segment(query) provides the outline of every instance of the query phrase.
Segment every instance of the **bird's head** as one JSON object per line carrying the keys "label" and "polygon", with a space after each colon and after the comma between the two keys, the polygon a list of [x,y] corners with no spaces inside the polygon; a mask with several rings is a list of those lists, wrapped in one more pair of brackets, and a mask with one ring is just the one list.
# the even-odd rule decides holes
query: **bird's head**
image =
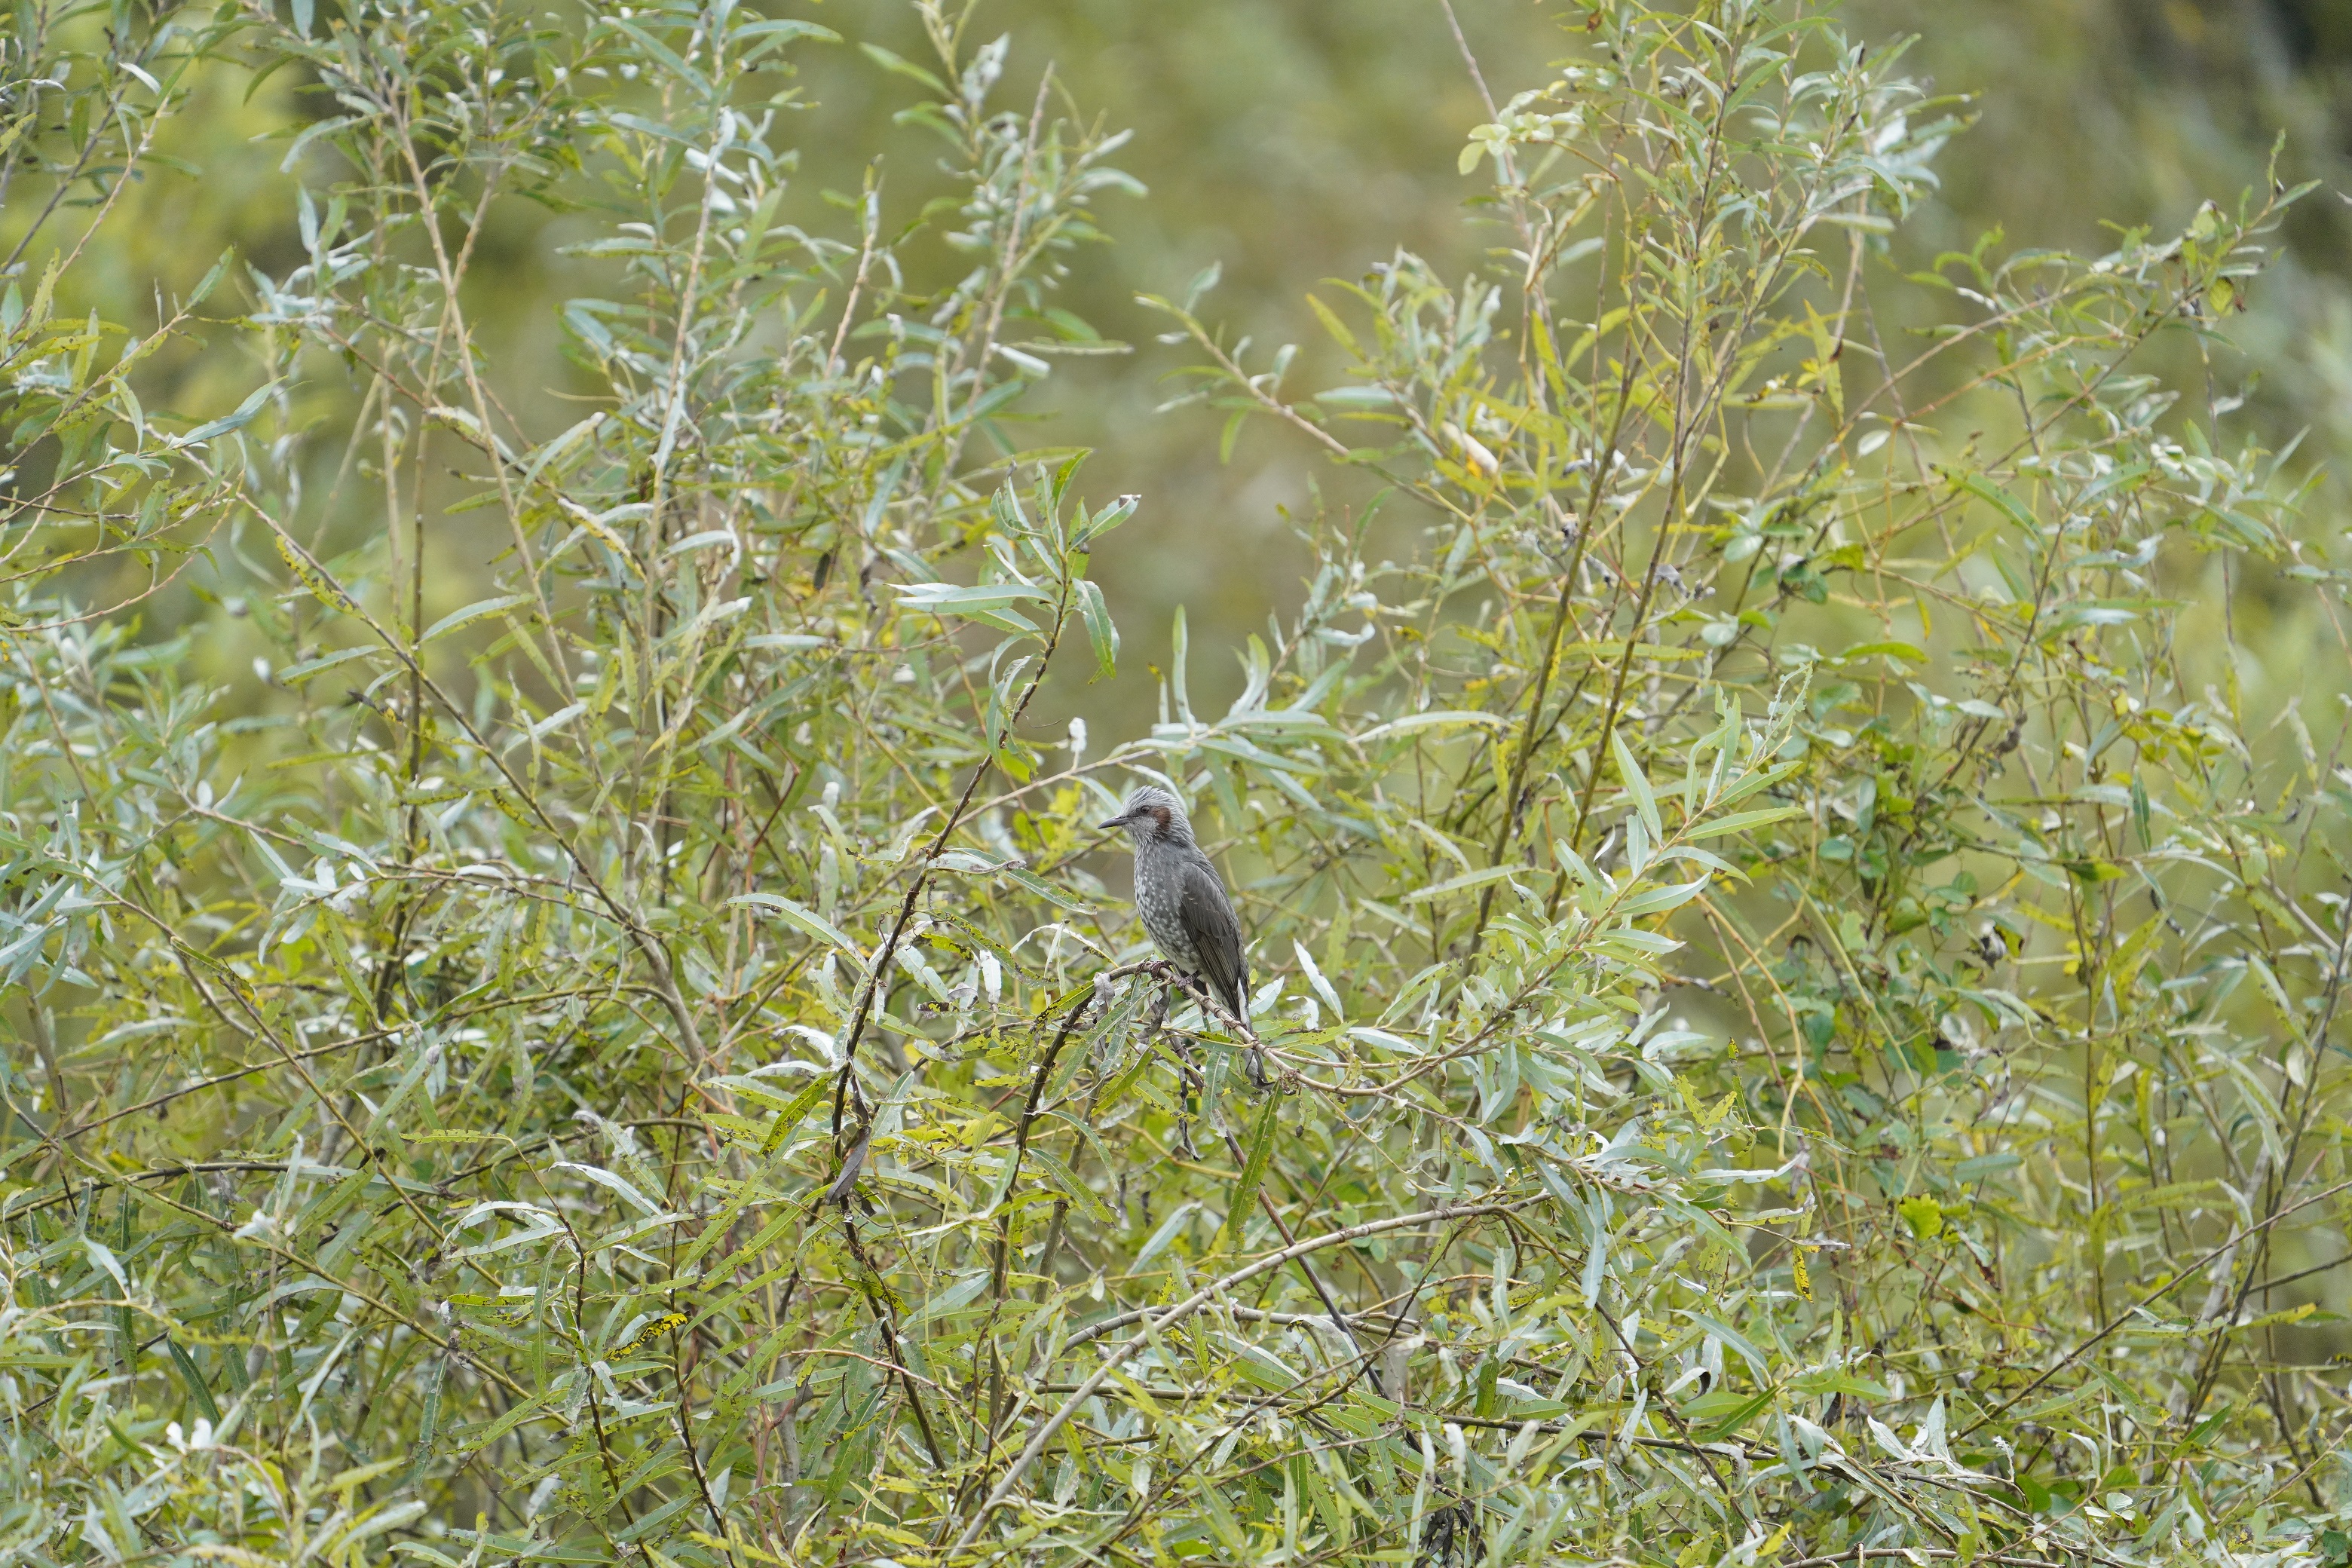
{"label": "bird's head", "polygon": [[1139,846],[1147,842],[1192,843],[1193,837],[1183,807],[1175,795],[1156,786],[1143,785],[1130,792],[1118,815],[1097,825],[1103,828],[1125,828],[1133,841]]}

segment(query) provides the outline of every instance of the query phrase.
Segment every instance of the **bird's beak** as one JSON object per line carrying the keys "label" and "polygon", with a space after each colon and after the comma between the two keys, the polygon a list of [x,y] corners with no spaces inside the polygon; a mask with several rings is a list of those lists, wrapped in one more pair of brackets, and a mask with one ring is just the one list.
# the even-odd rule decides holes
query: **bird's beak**
{"label": "bird's beak", "polygon": [[1107,830],[1125,826],[1134,819],[1133,813],[1119,816],[1097,824],[1098,829]]}

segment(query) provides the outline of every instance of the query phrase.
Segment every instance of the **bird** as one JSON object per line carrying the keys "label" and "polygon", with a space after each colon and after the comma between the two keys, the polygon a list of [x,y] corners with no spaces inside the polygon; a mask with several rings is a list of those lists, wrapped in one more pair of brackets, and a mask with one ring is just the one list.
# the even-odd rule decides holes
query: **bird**
{"label": "bird", "polygon": [[1197,845],[1182,805],[1174,794],[1146,784],[1129,793],[1118,815],[1098,825],[1102,829],[1125,828],[1134,849],[1134,900],[1146,931],[1160,952],[1181,971],[1199,982],[1247,1030],[1248,970],[1239,923],[1215,867]]}

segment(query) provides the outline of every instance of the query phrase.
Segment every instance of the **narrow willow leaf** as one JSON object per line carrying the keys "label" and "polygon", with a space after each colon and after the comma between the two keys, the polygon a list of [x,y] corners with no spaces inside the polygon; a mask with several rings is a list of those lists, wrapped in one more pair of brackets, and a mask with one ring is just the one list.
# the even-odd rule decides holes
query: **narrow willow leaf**
{"label": "narrow willow leaf", "polygon": [[1269,1095],[1260,1114],[1242,1170],[1229,1197],[1225,1216],[1213,1246],[1213,1251],[1223,1251],[1238,1246],[1257,1203],[1260,1188],[1271,1160],[1279,1125],[1280,1097]]}
{"label": "narrow willow leaf", "polygon": [[1663,842],[1664,836],[1654,792],[1622,736],[1620,732],[1611,737],[1612,752],[1616,761],[1621,780],[1634,801],[1642,821],[1653,843]]}

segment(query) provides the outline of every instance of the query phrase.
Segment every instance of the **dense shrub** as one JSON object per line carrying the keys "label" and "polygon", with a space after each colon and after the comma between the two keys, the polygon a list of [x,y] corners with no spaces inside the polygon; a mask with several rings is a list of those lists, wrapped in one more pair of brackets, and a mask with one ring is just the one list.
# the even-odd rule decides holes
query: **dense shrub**
{"label": "dense shrub", "polygon": [[[2286,462],[2236,432],[2230,326],[2290,191],[2261,191],[2103,255],[1910,255],[1902,230],[1955,116],[1799,0],[1570,8],[1566,63],[1475,134],[1491,261],[1455,283],[1403,253],[1318,301],[1354,374],[1310,393],[1213,327],[1212,283],[1152,306],[1201,359],[1187,395],[1377,479],[1378,503],[1295,520],[1311,567],[1292,607],[1237,649],[1244,689],[1222,714],[1193,705],[1180,616],[1148,733],[1112,744],[1039,721],[1041,689],[1113,664],[1120,640],[1089,558],[1168,547],[1150,500],[1087,494],[1080,454],[1024,447],[1020,399],[1060,355],[1113,347],[1052,301],[1121,176],[1112,137],[1046,82],[1002,96],[1008,46],[927,5],[932,59],[877,55],[961,185],[909,228],[869,184],[820,233],[791,194],[792,58],[827,29],[719,1],[549,14],[478,0],[17,13],[9,47],[5,729],[0,758],[0,991],[12,1035],[0,1154],[5,1552],[24,1562],[1530,1561],[2344,1561],[2343,1404],[2315,1309],[2345,1229],[2339,999],[2351,930],[2339,715],[2247,709],[2240,616],[2295,626],[2340,667],[2339,588]],[[173,125],[283,68],[310,108],[285,156],[297,249],[111,321],[84,309],[136,181],[169,179]],[[1153,970],[1095,822],[1140,778],[1189,798],[1252,937],[1254,1037]],[[484,351],[467,269],[508,204],[562,211],[593,292],[562,309],[573,382],[535,386]]]}

